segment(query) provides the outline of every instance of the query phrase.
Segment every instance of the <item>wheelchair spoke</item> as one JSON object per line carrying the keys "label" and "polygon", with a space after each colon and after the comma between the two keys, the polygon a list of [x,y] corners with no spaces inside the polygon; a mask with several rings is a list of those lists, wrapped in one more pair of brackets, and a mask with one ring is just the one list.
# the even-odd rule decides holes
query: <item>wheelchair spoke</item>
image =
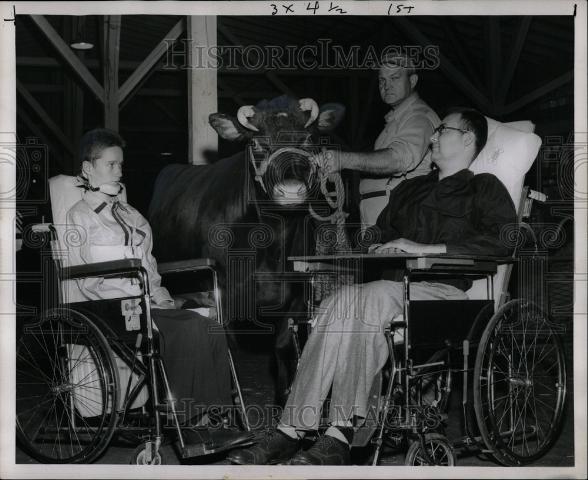
{"label": "wheelchair spoke", "polygon": [[[59,370],[61,380],[65,378],[65,373],[62,369],[59,359],[58,354],[59,354],[58,347],[60,345],[59,336],[58,338],[59,332],[56,335],[53,326],[53,322],[50,320],[48,320],[51,330],[51,338],[53,341],[53,363],[54,367],[53,372],[57,372]],[[45,335],[42,335],[43,342],[48,351],[48,347],[45,339]],[[58,381],[58,379],[54,377],[54,381]]]}
{"label": "wheelchair spoke", "polygon": [[93,461],[107,446],[114,432],[117,414],[117,388],[115,364],[110,347],[105,337],[91,320],[78,311],[53,310],[51,316],[25,328],[19,339],[17,351],[16,426],[19,441],[34,458],[43,463],[72,463]]}
{"label": "wheelchair spoke", "polygon": [[561,346],[557,336],[547,318],[536,305],[525,301],[514,300],[504,305],[491,320],[481,339],[475,367],[474,405],[482,438],[495,457],[503,464],[519,466],[538,458],[548,450],[555,440],[561,422],[565,392],[565,366]]}
{"label": "wheelchair spoke", "polygon": [[29,359],[26,359],[21,353],[17,353],[17,363],[19,359],[25,362],[32,367],[41,375],[46,379],[46,383],[50,384],[55,380],[48,377],[42,370],[35,360],[34,357],[30,351],[29,347],[24,343],[24,347],[27,351],[29,355]]}
{"label": "wheelchair spoke", "polygon": [[[77,347],[81,347],[87,353],[83,358],[78,356],[75,360],[75,363],[72,364],[69,367],[70,372],[75,370],[79,368],[81,364],[92,364],[93,360],[90,354],[89,348],[85,346],[73,343],[66,345],[72,350]],[[71,364],[71,358],[70,359],[69,358]]]}
{"label": "wheelchair spoke", "polygon": [[[72,439],[72,433],[75,438],[77,445],[81,447],[81,442],[75,427],[73,429],[75,412],[66,406],[64,401],[64,410],[67,414],[68,418],[68,434],[69,432],[68,438]],[[72,456],[74,455],[73,444],[74,443],[70,442],[70,451]]]}
{"label": "wheelchair spoke", "polygon": [[[35,404],[29,408],[24,410],[19,410],[19,414],[27,419],[27,421],[24,425],[25,427],[28,426],[31,421],[35,419],[34,415],[24,415],[30,412],[36,412],[40,410],[42,406],[50,402],[55,402],[55,399],[52,397],[39,402],[35,402]],[[42,424],[42,422],[39,423]]]}

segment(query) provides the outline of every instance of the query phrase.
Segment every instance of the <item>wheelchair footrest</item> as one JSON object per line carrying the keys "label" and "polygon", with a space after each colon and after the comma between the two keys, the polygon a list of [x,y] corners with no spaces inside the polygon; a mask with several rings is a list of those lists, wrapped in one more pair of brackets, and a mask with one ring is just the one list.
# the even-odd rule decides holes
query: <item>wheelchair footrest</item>
{"label": "wheelchair footrest", "polygon": [[183,459],[207,455],[220,452],[239,447],[250,446],[253,442],[254,434],[250,432],[244,432],[225,429],[219,429],[211,430],[204,427],[195,427],[187,429],[182,429],[182,434],[184,441],[184,448],[182,449],[179,441],[175,443]]}

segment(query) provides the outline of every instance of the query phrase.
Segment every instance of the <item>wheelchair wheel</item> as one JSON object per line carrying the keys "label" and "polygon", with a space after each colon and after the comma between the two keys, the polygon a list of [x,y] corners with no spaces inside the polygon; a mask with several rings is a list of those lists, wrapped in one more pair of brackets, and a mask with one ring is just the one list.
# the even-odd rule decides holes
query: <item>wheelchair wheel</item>
{"label": "wheelchair wheel", "polygon": [[424,443],[426,451],[423,449],[423,445],[419,439],[413,442],[409,448],[405,460],[405,466],[454,466],[456,463],[456,456],[453,448],[444,435],[434,433],[424,435]]}
{"label": "wheelchair wheel", "polygon": [[16,346],[16,427],[17,439],[23,450],[41,463],[89,463],[96,459],[108,445],[113,435],[117,418],[116,411],[118,403],[118,376],[111,350],[103,334],[85,315],[67,308],[61,308],[50,311],[35,323],[25,325]]}
{"label": "wheelchair wheel", "polygon": [[135,465],[166,465],[166,459],[162,452],[161,447],[155,452],[155,443],[149,441],[140,444],[133,452],[131,457],[130,464]]}
{"label": "wheelchair wheel", "polygon": [[525,465],[538,459],[549,450],[557,438],[561,427],[566,393],[566,372],[564,354],[556,328],[536,305],[522,300],[513,300],[504,305],[491,319],[482,336],[478,349],[474,372],[474,409],[482,438],[496,460],[505,465],[516,466]]}

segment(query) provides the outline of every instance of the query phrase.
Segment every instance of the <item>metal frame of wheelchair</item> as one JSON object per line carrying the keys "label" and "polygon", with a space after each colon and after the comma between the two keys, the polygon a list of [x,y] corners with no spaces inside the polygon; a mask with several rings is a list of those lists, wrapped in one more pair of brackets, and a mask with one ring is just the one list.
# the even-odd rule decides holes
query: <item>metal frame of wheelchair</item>
{"label": "metal frame of wheelchair", "polygon": [[[467,453],[487,455],[504,466],[522,466],[534,462],[550,450],[561,431],[566,394],[566,367],[559,326],[551,322],[539,306],[525,299],[506,300],[506,295],[502,295],[495,312],[493,278],[499,264],[509,263],[503,289],[506,293],[512,263],[516,262],[516,251],[510,259],[477,258],[462,256],[420,257],[405,260],[404,289],[404,309],[402,319],[392,321],[385,331],[389,354],[388,364],[374,381],[370,395],[369,417],[361,427],[356,428],[352,447],[375,446],[370,464],[377,465],[385,445],[397,450],[408,446],[404,465],[456,465],[456,450]],[[410,301],[409,284],[415,278],[455,274],[487,279],[487,300],[440,301]],[[296,271],[320,273],[332,271],[337,275],[357,269],[352,260],[346,262],[340,257],[310,259],[303,257],[291,257]],[[462,379],[461,411],[463,436],[451,443],[446,436],[451,392],[456,375]],[[518,221],[529,216],[531,205],[536,193],[524,188]],[[299,360],[298,325],[290,324]],[[401,332],[403,343],[395,344],[393,336]]]}
{"label": "metal frame of wheelchair", "polygon": [[[166,461],[159,447],[173,438],[181,459],[216,453],[227,447],[213,442],[206,427],[185,429],[180,423],[158,346],[158,333],[151,318],[150,297],[148,276],[139,259],[128,259],[62,268],[57,251],[56,232],[52,224],[35,225],[35,232],[51,236],[52,256],[57,268],[61,305],[44,312],[39,318],[25,326],[17,342],[16,377],[16,434],[19,445],[31,456],[42,463],[91,463],[102,455],[115,434],[138,445],[132,455],[131,464],[162,464]],[[93,312],[99,306],[115,305],[121,311],[121,299],[64,304],[62,281],[87,277],[128,278],[138,281],[143,294],[130,300],[139,300],[142,310],[139,329],[129,332],[124,325],[115,326],[111,320]],[[159,274],[209,270],[212,277],[219,326],[222,330],[222,306],[214,262],[208,258],[159,264]],[[245,430],[250,431],[240,387],[230,350],[229,360],[240,423]],[[186,437],[193,438],[193,431],[198,442],[188,444]],[[121,385],[120,374],[125,375]]]}

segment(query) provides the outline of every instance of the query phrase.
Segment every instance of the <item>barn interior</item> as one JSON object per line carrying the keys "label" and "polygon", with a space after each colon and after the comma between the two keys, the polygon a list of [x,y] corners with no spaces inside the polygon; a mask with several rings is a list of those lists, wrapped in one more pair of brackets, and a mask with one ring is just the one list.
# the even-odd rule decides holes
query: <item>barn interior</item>
{"label": "barn interior", "polygon": [[[334,133],[343,150],[371,151],[389,108],[380,100],[376,71],[367,64],[354,68],[330,67],[319,46],[326,43],[361,59],[390,45],[437,51],[439,62],[434,68],[419,71],[418,94],[441,116],[448,107],[456,105],[471,106],[500,122],[531,120],[543,144],[525,183],[548,197],[531,222],[546,254],[542,270],[545,298],[551,315],[565,326],[565,341],[570,353],[572,344],[574,245],[574,18],[570,16],[421,16],[406,17],[346,16],[267,17],[241,16],[194,17],[174,15],[16,15],[17,138],[27,148],[17,168],[18,195],[17,202],[24,242],[16,257],[20,284],[19,300],[25,317],[32,307],[42,305],[38,293],[27,290],[31,270],[38,271],[39,258],[34,239],[27,235],[27,227],[49,216],[46,179],[58,174],[78,174],[78,142],[84,132],[101,125],[118,130],[126,142],[124,179],[131,204],[146,215],[156,177],[164,166],[174,163],[212,163],[242,148],[218,138],[206,124],[209,113],[218,112],[234,115],[239,107],[285,94],[301,98],[312,97],[320,104],[335,102],[345,105],[346,117]],[[284,68],[254,64],[260,50],[276,46],[300,51],[304,46],[317,46],[301,58],[327,66]],[[236,65],[229,65],[225,55],[217,68],[189,68],[186,62],[196,57],[189,40],[197,38],[201,44],[248,52]],[[344,173],[347,196],[345,206],[351,221],[358,221],[358,174]],[[573,428],[568,425],[564,438],[566,443],[544,465],[573,464]],[[36,162],[34,152],[41,152],[42,162]],[[255,365],[250,356],[242,365]],[[252,382],[259,381],[247,373]]]}

